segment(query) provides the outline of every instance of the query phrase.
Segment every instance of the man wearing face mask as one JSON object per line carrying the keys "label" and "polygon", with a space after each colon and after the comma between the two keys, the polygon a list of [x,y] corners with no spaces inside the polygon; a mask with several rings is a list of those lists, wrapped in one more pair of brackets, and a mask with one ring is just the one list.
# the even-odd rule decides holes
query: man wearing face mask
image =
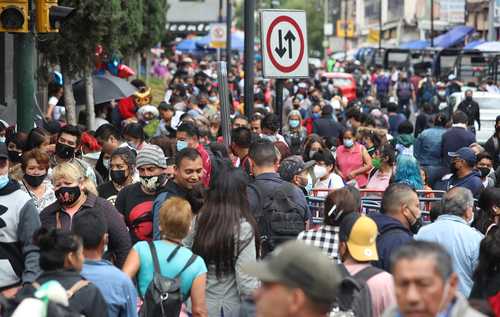
{"label": "man wearing face mask", "polygon": [[376,222],[379,232],[376,243],[379,260],[373,263],[375,266],[389,272],[391,254],[403,245],[413,240],[413,235],[416,234],[422,225],[421,214],[419,207],[419,200],[416,192],[410,186],[400,183],[396,183],[389,186],[384,193],[382,200],[381,213],[371,213],[370,217]]}
{"label": "man wearing face mask", "polygon": [[463,147],[458,150],[459,151],[447,153],[452,158],[451,165],[451,174],[448,174],[442,177],[441,181],[437,182],[434,187],[439,190],[444,190],[446,191],[454,187],[464,187],[468,189],[473,193],[474,197],[478,197],[483,187],[481,179],[481,175],[479,171],[475,169],[476,157],[472,149],[468,147]]}
{"label": "man wearing face mask", "polygon": [[41,225],[38,212],[30,196],[21,190],[18,182],[10,179],[8,175],[9,165],[7,147],[5,143],[0,142],[0,211],[1,215],[0,224],[0,292],[7,297],[15,295],[20,285],[26,283],[31,283],[37,278],[40,271],[38,263],[39,256],[38,249],[32,244],[32,237],[35,231],[39,229]]}
{"label": "man wearing face mask", "polygon": [[165,154],[158,145],[146,144],[143,149],[139,151],[136,162],[136,166],[140,177],[140,182],[126,186],[118,194],[115,205],[120,212],[124,215],[126,223],[129,228],[133,244],[134,242],[152,239],[153,229],[153,220],[152,213],[154,200],[157,195],[167,183],[166,168],[167,168]]}
{"label": "man wearing face mask", "polygon": [[167,184],[160,194],[157,195],[153,205],[153,240],[161,240],[160,231],[160,208],[165,201],[172,197],[180,197],[185,199],[190,203],[193,213],[197,213],[201,207],[202,202],[201,197],[201,184],[203,171],[202,158],[196,150],[191,148],[185,148],[177,153],[175,157],[175,169],[174,178],[172,181],[168,181]]}
{"label": "man wearing face mask", "polygon": [[467,125],[470,130],[475,133],[475,128],[474,123],[477,122],[478,130],[482,129],[481,128],[479,106],[477,102],[473,100],[473,94],[472,90],[467,90],[465,93],[465,99],[458,105],[457,110],[463,111],[467,115],[468,119]]}
{"label": "man wearing face mask", "polygon": [[476,168],[480,173],[483,188],[495,187],[495,174],[493,168],[493,159],[488,152],[482,152],[477,155],[477,159]]}
{"label": "man wearing face mask", "polygon": [[452,258],[440,245],[430,242],[414,241],[400,248],[394,255],[391,262],[391,269],[394,278],[395,290],[397,305],[386,310],[383,317],[409,317],[413,316],[436,317],[486,317],[470,307],[466,298],[457,291],[458,278],[452,263]]}
{"label": "man wearing face mask", "polygon": [[203,172],[202,183],[207,188],[210,182],[211,172],[211,161],[210,156],[206,148],[199,141],[199,133],[198,129],[195,124],[185,122],[180,125],[177,129],[176,137],[177,141],[176,146],[177,152],[179,152],[186,148],[191,148],[196,150],[199,154],[202,159],[203,165]]}
{"label": "man wearing face mask", "polygon": [[81,132],[77,126],[69,125],[63,127],[58,135],[57,140],[55,151],[55,155],[53,161],[51,165],[54,166],[61,163],[66,162],[72,162],[77,164],[83,172],[84,176],[88,178],[94,182],[94,184],[99,185],[97,181],[96,173],[92,167],[86,162],[76,157],[75,154],[77,150],[80,146],[81,136]]}
{"label": "man wearing face mask", "polygon": [[462,187],[455,187],[446,193],[443,198],[442,213],[434,223],[424,226],[415,237],[416,240],[424,240],[439,243],[451,256],[453,260],[453,265],[459,277],[458,286],[459,291],[466,297],[469,296],[473,283],[473,273],[478,264],[479,250],[480,243],[484,236],[478,231],[470,226],[474,218],[474,200],[471,191]]}
{"label": "man wearing face mask", "polygon": [[280,164],[279,171],[280,177],[284,180],[289,182],[296,186],[302,190],[305,196],[309,195],[308,194],[307,188],[309,181],[309,174],[310,170],[317,162],[313,161],[304,162],[301,156],[296,155],[285,158]]}

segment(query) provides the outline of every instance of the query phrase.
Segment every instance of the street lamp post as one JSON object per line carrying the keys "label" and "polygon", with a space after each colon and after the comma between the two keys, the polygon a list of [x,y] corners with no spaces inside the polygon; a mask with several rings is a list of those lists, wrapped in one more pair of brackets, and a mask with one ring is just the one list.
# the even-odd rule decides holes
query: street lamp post
{"label": "street lamp post", "polygon": [[495,0],[490,0],[489,3],[488,25],[488,40],[491,41],[495,41],[496,39],[495,29],[494,25],[495,13],[494,14],[495,6]]}
{"label": "street lamp post", "polygon": [[231,0],[227,0],[226,15],[226,56],[227,72],[229,73],[231,70],[231,40],[232,18],[232,2]]}
{"label": "street lamp post", "polygon": [[344,55],[344,61],[347,61],[347,39],[348,23],[348,19],[347,21],[348,15],[348,1],[346,0],[344,2]]}
{"label": "street lamp post", "polygon": [[434,0],[431,0],[430,20],[430,39],[431,47],[434,47]]}
{"label": "street lamp post", "polygon": [[245,33],[244,42],[244,108],[246,117],[250,117],[253,109],[254,87],[254,50],[255,28],[255,21],[254,17],[255,5],[255,0],[244,0],[244,29]]}
{"label": "street lamp post", "polygon": [[379,51],[381,50],[382,34],[382,0],[379,0],[379,32],[378,45]]}

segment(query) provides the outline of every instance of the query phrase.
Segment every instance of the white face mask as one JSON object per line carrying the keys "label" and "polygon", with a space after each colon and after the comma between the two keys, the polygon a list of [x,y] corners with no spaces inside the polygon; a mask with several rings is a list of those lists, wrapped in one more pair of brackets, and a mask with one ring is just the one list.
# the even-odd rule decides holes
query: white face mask
{"label": "white face mask", "polygon": [[318,165],[315,165],[313,171],[314,171],[314,175],[319,179],[327,175],[327,172],[326,167]]}

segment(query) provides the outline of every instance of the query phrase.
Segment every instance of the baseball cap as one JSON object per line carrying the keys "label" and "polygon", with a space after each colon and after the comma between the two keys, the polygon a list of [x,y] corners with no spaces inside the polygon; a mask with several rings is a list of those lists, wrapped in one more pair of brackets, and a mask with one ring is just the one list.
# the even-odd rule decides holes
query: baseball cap
{"label": "baseball cap", "polygon": [[242,269],[246,273],[259,279],[264,282],[270,282],[281,283],[293,288],[300,288],[313,301],[328,304],[333,304],[335,300],[336,290],[342,279],[338,270],[327,255],[323,254],[321,250],[313,246],[307,245],[303,241],[293,240],[282,244],[272,253],[262,261],[243,264]]}
{"label": "baseball cap", "polygon": [[136,167],[147,165],[155,165],[162,168],[167,168],[166,159],[163,150],[159,146],[151,144],[146,144],[138,153],[136,161]]}
{"label": "baseball cap", "polygon": [[378,232],[376,223],[369,217],[353,212],[344,216],[340,224],[339,231],[339,240],[347,243],[347,247],[351,255],[355,260],[364,262],[369,261],[374,261],[378,260],[378,255],[376,245],[376,239]]}
{"label": "baseball cap", "polygon": [[297,155],[293,155],[286,158],[280,163],[279,173],[282,179],[290,182],[295,175],[299,174],[315,165],[316,162],[312,160],[307,162],[304,162],[301,156]]}
{"label": "baseball cap", "polygon": [[461,148],[455,152],[448,152],[448,156],[452,157],[453,158],[459,158],[464,160],[470,164],[471,165],[475,164],[476,162],[476,156],[472,149],[468,147],[463,147]]}
{"label": "baseball cap", "polygon": [[6,146],[5,142],[0,142],[0,158],[7,159],[8,159],[8,153],[7,144]]}

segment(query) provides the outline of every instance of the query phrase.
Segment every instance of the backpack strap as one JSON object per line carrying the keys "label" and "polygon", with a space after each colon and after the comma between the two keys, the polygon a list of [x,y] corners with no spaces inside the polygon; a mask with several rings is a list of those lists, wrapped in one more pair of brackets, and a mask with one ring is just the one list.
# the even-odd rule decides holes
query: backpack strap
{"label": "backpack strap", "polygon": [[197,258],[197,255],[193,254],[191,256],[180,272],[176,275],[176,278],[180,276],[186,269],[194,263]]}
{"label": "backpack strap", "polygon": [[176,247],[171,253],[168,257],[167,260],[167,262],[170,262],[175,256],[181,247],[181,245],[177,245]]}
{"label": "backpack strap", "polygon": [[353,277],[358,280],[362,281],[366,283],[372,277],[384,271],[371,265],[370,265],[355,274],[354,275]]}
{"label": "backpack strap", "polygon": [[153,261],[154,271],[156,273],[160,273],[160,269],[158,257],[156,251],[155,245],[154,245],[153,241],[148,241],[148,246],[149,246]]}
{"label": "backpack strap", "polygon": [[71,299],[73,295],[83,288],[90,284],[90,282],[86,280],[81,280],[77,282],[68,290],[67,291],[67,295],[68,299]]}

